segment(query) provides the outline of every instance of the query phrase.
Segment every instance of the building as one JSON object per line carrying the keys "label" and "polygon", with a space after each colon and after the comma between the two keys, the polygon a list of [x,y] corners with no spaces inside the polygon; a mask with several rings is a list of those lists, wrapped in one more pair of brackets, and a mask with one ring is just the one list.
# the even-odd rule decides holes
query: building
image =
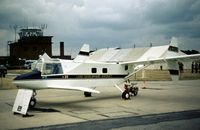
{"label": "building", "polygon": [[43,32],[42,29],[38,28],[32,28],[28,27],[26,28],[24,30],[24,28],[19,31],[19,37],[20,37],[18,41],[13,43],[11,43],[9,44],[10,48],[10,57],[12,60],[12,65],[17,63],[19,59],[27,60],[32,59],[30,60],[35,60],[39,58],[37,57],[45,52],[50,56],[52,56],[52,36],[43,36]]}
{"label": "building", "polygon": [[28,28],[24,28],[20,29],[19,33],[19,40],[15,42],[11,42],[9,45],[10,49],[10,55],[7,62],[10,66],[21,66],[24,64],[25,60],[36,60],[40,57],[38,56],[46,53],[51,57],[61,58],[66,59],[71,59],[71,56],[69,55],[64,55],[64,42],[61,42],[60,45],[60,56],[52,56],[52,37],[54,36],[44,36],[43,34],[43,30],[42,28],[32,27],[26,27]]}

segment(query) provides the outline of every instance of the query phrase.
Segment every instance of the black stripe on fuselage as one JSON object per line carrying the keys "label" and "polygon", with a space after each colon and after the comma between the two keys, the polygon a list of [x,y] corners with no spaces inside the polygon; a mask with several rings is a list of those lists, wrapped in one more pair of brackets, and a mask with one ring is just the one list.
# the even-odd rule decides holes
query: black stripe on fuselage
{"label": "black stripe on fuselage", "polygon": [[67,75],[63,74],[59,75],[42,75],[41,77],[41,72],[39,71],[32,71],[32,72],[24,74],[21,75],[16,77],[14,80],[29,80],[44,79],[106,79],[121,78],[125,78],[123,77],[127,76],[127,74],[115,75],[110,74],[104,75],[106,74],[102,75]]}
{"label": "black stripe on fuselage", "polygon": [[128,75],[54,75],[52,76],[42,76],[44,80],[45,79],[104,79],[119,78],[123,78]]}

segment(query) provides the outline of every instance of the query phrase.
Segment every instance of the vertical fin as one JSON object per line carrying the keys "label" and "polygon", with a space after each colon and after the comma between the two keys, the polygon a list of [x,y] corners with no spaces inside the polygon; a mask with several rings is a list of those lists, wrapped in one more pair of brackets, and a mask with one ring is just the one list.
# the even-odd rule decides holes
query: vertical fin
{"label": "vertical fin", "polygon": [[83,44],[82,48],[80,49],[79,53],[75,59],[74,60],[74,61],[79,62],[83,62],[89,58],[89,53],[90,49],[89,44]]}
{"label": "vertical fin", "polygon": [[[168,69],[171,76],[171,79],[174,81],[178,81],[179,79],[179,67],[177,61],[178,60],[168,60],[166,61],[168,65]],[[178,56],[179,55],[178,40],[177,38],[173,37],[172,37],[168,50],[165,56],[168,57]]]}
{"label": "vertical fin", "polygon": [[173,36],[169,46],[167,54],[167,56],[173,56],[178,54],[179,50],[178,46],[178,42],[177,38],[174,37]]}
{"label": "vertical fin", "polygon": [[176,37],[172,37],[170,44],[170,46],[177,47],[178,49],[178,39]]}

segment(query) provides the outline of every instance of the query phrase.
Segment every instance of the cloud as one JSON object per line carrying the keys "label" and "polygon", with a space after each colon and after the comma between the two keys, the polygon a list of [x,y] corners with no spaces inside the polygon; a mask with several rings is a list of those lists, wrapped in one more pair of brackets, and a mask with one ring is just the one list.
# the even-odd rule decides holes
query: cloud
{"label": "cloud", "polygon": [[134,2],[130,0],[122,1],[116,1],[112,0],[95,2],[91,0],[89,0],[85,2],[84,6],[78,7],[75,8],[75,11],[79,14],[79,18],[81,27],[86,28],[107,28],[109,29],[118,31],[123,30],[127,30],[135,28],[139,28],[141,26],[140,22],[143,18],[142,9],[143,11],[143,6],[140,6],[142,2],[135,0]]}
{"label": "cloud", "polygon": [[168,24],[180,22],[185,21],[191,21],[196,17],[198,10],[197,12],[196,6],[193,6],[199,3],[195,0],[193,0],[187,1],[189,0],[185,0],[179,1],[181,0],[167,1],[161,0],[153,3],[150,3],[150,6],[148,6],[146,15],[147,19],[149,19],[152,23],[159,24]]}

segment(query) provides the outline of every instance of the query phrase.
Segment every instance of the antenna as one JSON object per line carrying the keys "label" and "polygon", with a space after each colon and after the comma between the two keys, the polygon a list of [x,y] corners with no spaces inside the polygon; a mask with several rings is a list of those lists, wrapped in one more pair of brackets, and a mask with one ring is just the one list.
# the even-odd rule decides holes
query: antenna
{"label": "antenna", "polygon": [[16,25],[10,25],[9,27],[12,29],[14,29],[15,37],[15,43],[16,41],[16,37],[17,29],[21,27],[19,26],[15,24]]}
{"label": "antenna", "polygon": [[41,30],[47,29],[47,24],[41,24],[40,28],[43,29]]}
{"label": "antenna", "polygon": [[42,24],[41,23],[40,28],[44,34],[44,29],[47,29],[47,24]]}

